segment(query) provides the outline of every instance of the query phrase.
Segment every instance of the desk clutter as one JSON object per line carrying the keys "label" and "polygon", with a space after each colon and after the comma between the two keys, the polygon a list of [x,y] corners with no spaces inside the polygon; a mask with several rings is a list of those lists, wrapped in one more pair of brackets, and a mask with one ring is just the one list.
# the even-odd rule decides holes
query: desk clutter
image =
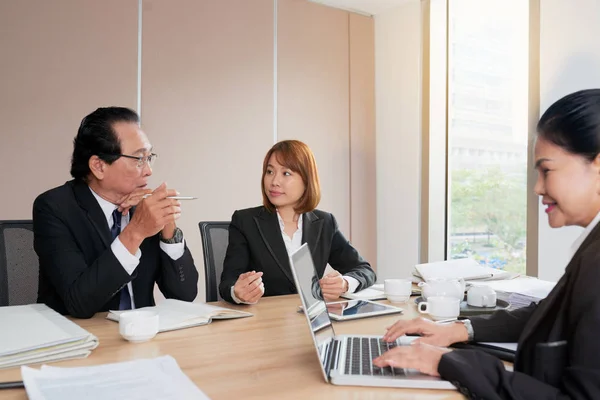
{"label": "desk clutter", "polygon": [[21,372],[29,400],[77,400],[81,399],[92,400],[117,399],[144,400],[158,399],[163,400],[204,400],[209,399],[182,371],[174,358],[170,356],[164,356],[152,359],[145,359],[86,367],[64,368],[43,365],[39,370],[23,366]]}
{"label": "desk clutter", "polygon": [[[527,306],[533,302],[538,302],[546,297],[554,287],[555,283],[492,268],[480,265],[474,260],[469,258],[416,265],[413,274],[413,281],[418,283],[425,299],[429,296],[445,296],[456,297],[461,300],[461,316],[484,314],[509,307],[513,309]],[[469,295],[463,302],[463,294],[468,290]]]}
{"label": "desk clutter", "polygon": [[0,369],[30,364],[59,361],[78,358],[86,358],[98,344],[98,339],[93,335],[73,322],[43,304],[32,304],[30,305],[0,307],[0,317],[3,327],[0,331]]}

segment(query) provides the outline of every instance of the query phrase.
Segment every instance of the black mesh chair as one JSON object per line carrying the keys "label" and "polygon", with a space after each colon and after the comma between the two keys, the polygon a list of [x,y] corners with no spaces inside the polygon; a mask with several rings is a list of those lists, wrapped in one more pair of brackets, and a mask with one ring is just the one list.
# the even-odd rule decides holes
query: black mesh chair
{"label": "black mesh chair", "polygon": [[219,281],[222,273],[224,260],[228,244],[228,234],[229,222],[204,221],[199,223],[203,246],[203,251],[205,270],[205,278],[206,302],[222,300],[222,297],[219,295],[218,288]]}
{"label": "black mesh chair", "polygon": [[22,305],[36,303],[37,301],[39,266],[39,261],[33,247],[33,222],[29,220],[10,220],[8,221],[0,221],[0,306]]}

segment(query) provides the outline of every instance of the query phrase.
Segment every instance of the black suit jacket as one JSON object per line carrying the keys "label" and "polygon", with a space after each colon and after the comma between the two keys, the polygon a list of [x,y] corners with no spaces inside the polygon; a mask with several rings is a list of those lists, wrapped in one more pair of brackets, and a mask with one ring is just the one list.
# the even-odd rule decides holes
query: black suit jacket
{"label": "black suit jacket", "polygon": [[442,377],[453,382],[466,394],[472,398],[497,399],[600,399],[600,225],[597,225],[584,241],[566,268],[565,273],[545,300],[525,308],[507,312],[498,312],[490,316],[471,318],[476,341],[509,342],[518,341],[519,345],[515,359],[514,372],[508,372],[497,358],[476,350],[456,350],[443,356],[438,370]]}
{"label": "black suit jacket", "polygon": [[33,207],[34,247],[39,259],[40,270],[39,277],[38,302],[44,303],[58,312],[80,318],[89,318],[97,312],[119,308],[119,291],[131,280],[136,308],[154,305],[153,290],[156,281],[165,297],[189,301],[196,297],[198,274],[191,255],[186,246],[183,256],[175,261],[160,249],[158,235],[145,239],[140,246],[142,254],[139,264],[131,277],[123,268],[110,248],[112,240],[105,215],[86,183],[79,181],[70,181],[65,184],[42,194],[35,201]]}
{"label": "black suit jacket", "polygon": [[[264,272],[262,277],[265,288],[265,296],[287,295],[297,293],[285,245],[276,213],[261,206],[234,212],[229,229],[229,243],[226,254],[219,289],[221,297],[232,303],[231,288],[241,274],[252,270]],[[332,214],[318,210],[303,214],[302,243],[308,243],[316,269],[321,278],[328,263],[341,274],[351,276],[359,281],[358,291],[375,283],[376,277],[368,262],[364,260],[339,230],[337,223]]]}

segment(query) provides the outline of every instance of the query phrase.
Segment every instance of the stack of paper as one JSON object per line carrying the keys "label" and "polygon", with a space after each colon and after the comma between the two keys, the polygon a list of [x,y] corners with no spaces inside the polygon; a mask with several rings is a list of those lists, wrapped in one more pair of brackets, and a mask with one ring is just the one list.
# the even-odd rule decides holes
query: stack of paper
{"label": "stack of paper", "polygon": [[21,372],[29,400],[77,400],[81,399],[92,400],[117,399],[142,400],[159,399],[163,400],[208,399],[206,395],[183,373],[174,358],[170,356],[164,356],[153,359],[145,359],[119,363],[88,367],[72,368],[62,368],[43,366],[38,370],[27,367],[22,367]]}
{"label": "stack of paper", "polygon": [[499,281],[477,282],[477,284],[489,286],[496,291],[498,298],[509,302],[512,308],[518,308],[529,305],[533,302],[538,302],[546,297],[555,286],[555,282],[546,281],[530,277],[522,277],[506,281]]}
{"label": "stack of paper", "polygon": [[0,368],[6,368],[28,364],[57,361],[69,359],[87,357],[98,344],[97,338],[68,319],[43,304],[32,304],[32,305],[0,307],[0,319],[3,327],[0,331]]}
{"label": "stack of paper", "polygon": [[[158,312],[159,316],[159,332],[163,332],[173,330],[208,324],[214,319],[230,319],[254,316],[251,313],[227,308],[209,305],[202,303],[193,303],[172,299],[166,299],[156,306],[140,308],[139,310],[154,310]],[[106,318],[115,321],[119,321],[119,315],[129,311],[110,311]]]}
{"label": "stack of paper", "polygon": [[476,280],[480,281],[493,280],[511,279],[518,275],[518,274],[483,266],[473,259],[469,258],[460,259],[437,262],[428,263],[416,265],[413,274],[425,281],[437,278],[453,279]]}

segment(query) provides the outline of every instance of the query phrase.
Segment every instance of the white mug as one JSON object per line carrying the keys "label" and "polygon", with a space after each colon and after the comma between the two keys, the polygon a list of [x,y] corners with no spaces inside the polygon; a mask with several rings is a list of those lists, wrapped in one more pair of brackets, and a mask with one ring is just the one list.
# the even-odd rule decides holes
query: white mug
{"label": "white mug", "polygon": [[159,316],[156,311],[148,310],[134,310],[121,313],[119,316],[119,331],[122,337],[129,341],[138,343],[147,341],[153,338],[158,333],[159,327]]}
{"label": "white mug", "polygon": [[460,315],[460,300],[454,297],[442,296],[432,296],[425,301],[418,304],[418,311],[421,313],[426,313],[430,315],[433,320],[440,320],[456,318]]}
{"label": "white mug", "polygon": [[386,297],[390,302],[394,303],[398,303],[407,302],[410,298],[412,291],[412,281],[409,279],[386,279],[384,282],[384,292]]}
{"label": "white mug", "polygon": [[497,302],[497,296],[495,291],[489,286],[482,285],[480,286],[473,286],[468,290],[467,295],[467,304],[471,306],[480,307],[495,307]]}

